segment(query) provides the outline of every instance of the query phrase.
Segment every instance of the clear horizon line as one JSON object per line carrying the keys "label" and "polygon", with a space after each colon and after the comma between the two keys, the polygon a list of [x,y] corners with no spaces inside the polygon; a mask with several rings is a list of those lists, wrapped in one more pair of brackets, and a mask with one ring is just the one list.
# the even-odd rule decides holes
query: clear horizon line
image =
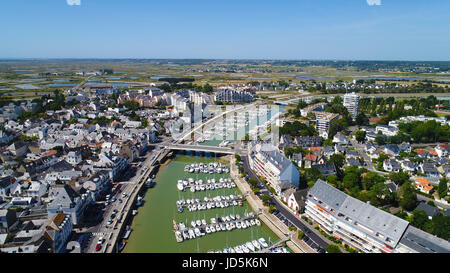
{"label": "clear horizon line", "polygon": [[411,59],[331,59],[333,58],[325,59],[313,59],[315,58],[307,59],[308,58],[302,59],[287,59],[279,58],[281,59],[273,58],[274,59],[268,58],[148,58],[144,57],[140,58],[124,57],[116,58],[110,57],[106,58],[96,57],[19,57],[13,57],[9,58],[0,58],[0,61],[6,61],[39,60],[223,60],[246,61],[353,61],[358,62],[358,61],[381,62],[450,62],[450,60],[427,60],[419,59],[415,60]]}

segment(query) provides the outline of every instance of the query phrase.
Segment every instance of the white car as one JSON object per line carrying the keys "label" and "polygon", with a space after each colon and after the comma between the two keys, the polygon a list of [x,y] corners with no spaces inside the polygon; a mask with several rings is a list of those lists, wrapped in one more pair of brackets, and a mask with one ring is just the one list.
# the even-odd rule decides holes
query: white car
{"label": "white car", "polygon": [[102,244],[104,242],[104,238],[105,237],[101,236],[98,241],[98,244]]}

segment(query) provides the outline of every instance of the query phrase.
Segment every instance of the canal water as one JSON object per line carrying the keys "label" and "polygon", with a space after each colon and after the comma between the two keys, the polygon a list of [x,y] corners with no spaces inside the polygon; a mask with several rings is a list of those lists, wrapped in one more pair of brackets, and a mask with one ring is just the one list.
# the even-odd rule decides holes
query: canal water
{"label": "canal water", "polygon": [[191,212],[185,210],[181,214],[177,210],[176,201],[180,199],[197,198],[203,200],[204,196],[213,197],[220,195],[240,194],[239,188],[213,190],[193,193],[189,191],[181,192],[176,187],[178,180],[191,177],[195,179],[203,179],[203,181],[213,178],[217,180],[221,177],[227,178],[230,174],[193,174],[184,172],[185,165],[197,162],[207,163],[217,161],[229,165],[224,159],[193,156],[177,155],[174,159],[161,167],[155,178],[156,186],[146,192],[144,199],[144,205],[138,209],[138,213],[133,220],[131,234],[123,252],[128,253],[204,253],[210,250],[222,250],[226,247],[241,245],[248,241],[264,237],[269,243],[269,239],[275,242],[278,238],[261,220],[261,226],[255,226],[244,229],[235,229],[231,231],[222,231],[205,235],[199,238],[188,240],[178,243],[175,238],[173,230],[173,221],[183,222],[189,227],[191,220],[204,219],[210,224],[210,218],[225,216],[232,213],[244,216],[245,212],[253,211],[246,201],[240,206]]}

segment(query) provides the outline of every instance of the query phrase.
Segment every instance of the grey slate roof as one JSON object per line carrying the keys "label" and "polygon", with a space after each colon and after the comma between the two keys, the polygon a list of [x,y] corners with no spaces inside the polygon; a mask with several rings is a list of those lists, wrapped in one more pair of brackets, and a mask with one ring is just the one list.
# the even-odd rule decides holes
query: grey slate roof
{"label": "grey slate roof", "polygon": [[[409,223],[402,219],[352,197],[344,193],[323,181],[318,179],[307,195],[312,195],[338,212],[352,219],[352,222],[355,227],[361,229],[356,224],[370,229],[373,231],[372,236],[375,238],[376,233],[381,233],[384,237],[383,243],[395,247],[401,238]],[[386,241],[387,236],[391,240],[390,242]],[[377,236],[377,240],[381,241],[383,240]]]}
{"label": "grey slate roof", "polygon": [[369,204],[363,202],[350,196],[348,196],[338,211],[351,218],[355,224],[355,222],[360,224],[374,231],[373,236],[378,232],[394,241],[392,242],[383,242],[394,247],[395,247],[398,242],[401,238],[405,230],[409,224],[409,222],[377,208]]}
{"label": "grey slate roof", "polygon": [[310,190],[308,194],[310,194],[314,196],[335,210],[338,210],[343,203],[347,197],[347,195],[339,190],[333,187],[322,180],[318,179],[314,185]]}
{"label": "grey slate roof", "polygon": [[439,209],[436,208],[432,206],[427,204],[424,202],[420,202],[420,204],[415,208],[419,210],[424,210],[427,214],[427,215],[432,217],[435,216],[439,215],[440,213]]}
{"label": "grey slate roof", "polygon": [[404,235],[401,240],[400,243],[420,253],[450,253],[450,244],[449,242],[427,233],[410,225],[406,230]]}

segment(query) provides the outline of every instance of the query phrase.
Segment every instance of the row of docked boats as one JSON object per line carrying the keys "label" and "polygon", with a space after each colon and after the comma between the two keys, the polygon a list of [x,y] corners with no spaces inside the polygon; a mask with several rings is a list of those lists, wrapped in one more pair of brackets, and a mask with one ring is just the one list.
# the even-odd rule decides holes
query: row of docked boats
{"label": "row of docked boats", "polygon": [[204,197],[203,201],[198,198],[194,199],[182,199],[177,201],[178,212],[183,212],[184,208],[187,208],[189,212],[200,210],[207,210],[217,208],[225,208],[231,206],[243,206],[242,196],[240,195],[236,196],[232,194],[228,196],[217,196],[212,198]]}
{"label": "row of docked boats", "polygon": [[187,227],[183,222],[177,224],[174,220],[174,227],[175,235],[177,242],[181,242],[189,239],[193,239],[204,236],[204,235],[221,231],[230,231],[236,228],[241,229],[245,229],[254,225],[260,226],[261,222],[253,215],[249,215],[248,214],[246,218],[242,218],[238,215],[233,215],[233,214],[217,218],[211,218],[209,225],[205,219],[199,220],[195,220],[191,221],[191,227]]}
{"label": "row of docked boats", "polygon": [[[250,253],[255,252],[266,249],[269,247],[268,243],[266,242],[264,238],[260,238],[257,240],[250,241],[238,246],[225,248],[222,250],[215,251],[215,253]],[[213,252],[212,250],[211,253]]]}
{"label": "row of docked boats", "polygon": [[229,173],[229,167],[217,162],[213,162],[209,163],[194,163],[186,165],[184,169],[185,172],[194,173],[201,173],[210,174],[219,173],[217,174],[225,173]]}
{"label": "row of docked boats", "polygon": [[232,178],[220,178],[217,182],[215,178],[214,178],[203,181],[202,179],[198,180],[194,180],[193,178],[187,178],[189,179],[178,180],[177,183],[177,189],[181,191],[184,191],[189,188],[190,191],[194,193],[194,192],[198,191],[213,190],[218,189],[227,188],[231,189],[236,187],[236,184],[230,179]]}

